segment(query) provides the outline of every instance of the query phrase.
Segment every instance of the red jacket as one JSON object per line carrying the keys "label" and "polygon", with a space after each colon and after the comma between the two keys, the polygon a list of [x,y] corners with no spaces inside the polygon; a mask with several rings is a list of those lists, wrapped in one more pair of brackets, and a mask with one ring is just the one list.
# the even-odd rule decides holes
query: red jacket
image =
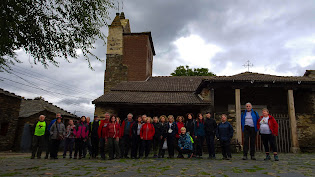
{"label": "red jacket", "polygon": [[[140,138],[142,138],[144,140],[152,140],[155,133],[155,130],[153,124],[149,123],[146,123],[141,127],[140,132]],[[147,128],[149,128],[149,129],[147,132]]]}
{"label": "red jacket", "polygon": [[106,128],[106,138],[120,138],[121,134],[120,125],[117,123],[108,123],[107,127]]}
{"label": "red jacket", "polygon": [[106,129],[108,125],[109,121],[110,120],[101,120],[101,122],[98,129],[98,134],[99,138],[106,138]]}
{"label": "red jacket", "polygon": [[176,122],[178,129],[178,131],[175,136],[177,137],[175,138],[181,138],[179,136],[181,133],[181,128],[184,127],[184,123],[182,122]]}
{"label": "red jacket", "polygon": [[[129,120],[125,119],[122,123],[121,128],[121,136],[120,134],[121,138],[124,134],[125,128],[126,123],[125,122]],[[132,131],[132,127],[134,123],[134,120],[131,120],[130,124],[129,127],[130,125],[129,132],[130,133],[128,133],[131,138]]]}
{"label": "red jacket", "polygon": [[[278,136],[278,124],[275,119],[275,118],[270,115],[269,114],[268,124],[271,131],[274,136]],[[261,116],[258,121],[257,124],[257,129],[260,130],[260,122],[263,117],[264,116]]]}

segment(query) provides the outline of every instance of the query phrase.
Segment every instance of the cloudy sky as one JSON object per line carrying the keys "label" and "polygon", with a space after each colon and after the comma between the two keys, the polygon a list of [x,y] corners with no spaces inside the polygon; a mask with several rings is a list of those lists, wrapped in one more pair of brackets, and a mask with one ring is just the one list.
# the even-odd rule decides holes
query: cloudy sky
{"label": "cloudy sky", "polygon": [[[247,71],[243,66],[248,59],[254,65],[249,71],[269,74],[295,76],[302,76],[307,69],[315,69],[315,1],[311,0],[297,1],[283,0],[255,1],[237,0],[233,1],[227,0],[194,0],[124,0],[124,9],[126,18],[130,19],[132,32],[151,31],[156,52],[154,59],[153,72],[154,76],[169,75],[179,65],[188,65],[193,68],[198,67],[206,67],[217,75],[231,75]],[[37,65],[32,62],[32,57],[20,50],[17,51],[18,57],[23,63],[13,67],[13,74],[1,73],[0,84],[2,88],[27,98],[42,96],[46,100],[80,116],[85,115],[92,116],[94,111],[91,101],[103,94],[103,85],[105,66],[105,62],[92,61],[93,71],[88,68],[87,62],[83,59],[71,60],[70,64],[59,58],[60,67],[51,66],[45,70],[42,65]],[[106,48],[99,40],[95,45],[94,53],[106,62]],[[115,17],[116,10],[112,10],[111,18]],[[103,33],[108,34],[105,28]]]}

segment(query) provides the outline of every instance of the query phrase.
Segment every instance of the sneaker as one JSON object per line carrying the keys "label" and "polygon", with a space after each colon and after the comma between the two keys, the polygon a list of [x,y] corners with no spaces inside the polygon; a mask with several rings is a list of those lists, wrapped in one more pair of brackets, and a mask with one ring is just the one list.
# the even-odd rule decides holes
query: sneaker
{"label": "sneaker", "polygon": [[278,155],[274,155],[274,157],[275,161],[279,161]]}
{"label": "sneaker", "polygon": [[265,156],[267,157],[263,160],[271,160],[271,158],[269,154]]}
{"label": "sneaker", "polygon": [[247,156],[244,155],[242,159],[243,160],[247,160],[248,159]]}
{"label": "sneaker", "polygon": [[255,156],[251,156],[251,160],[256,160]]}

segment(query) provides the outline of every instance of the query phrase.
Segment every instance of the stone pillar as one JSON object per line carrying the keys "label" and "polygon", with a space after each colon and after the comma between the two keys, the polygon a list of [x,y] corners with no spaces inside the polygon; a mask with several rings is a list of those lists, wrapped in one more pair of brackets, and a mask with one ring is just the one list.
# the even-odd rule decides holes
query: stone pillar
{"label": "stone pillar", "polygon": [[235,105],[236,121],[236,138],[238,143],[242,144],[242,138],[241,121],[241,110],[240,93],[240,89],[235,89]]}
{"label": "stone pillar", "polygon": [[298,141],[297,128],[297,123],[295,113],[294,101],[293,90],[288,90],[288,111],[290,122],[291,131],[291,135],[292,143],[291,152],[296,153],[298,153],[300,150]]}

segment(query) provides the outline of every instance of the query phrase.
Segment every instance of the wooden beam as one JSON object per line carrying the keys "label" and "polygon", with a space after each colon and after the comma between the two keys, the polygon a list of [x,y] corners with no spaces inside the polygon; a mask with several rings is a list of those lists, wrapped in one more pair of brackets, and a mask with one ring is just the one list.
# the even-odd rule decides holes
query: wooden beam
{"label": "wooden beam", "polygon": [[290,121],[291,133],[292,143],[291,152],[296,153],[298,153],[300,150],[298,141],[297,128],[297,123],[295,114],[294,99],[293,90],[288,90],[288,112]]}
{"label": "wooden beam", "polygon": [[240,93],[240,89],[235,89],[235,103],[236,119],[236,138],[238,142],[238,143],[242,144],[242,138],[241,121],[241,110]]}

